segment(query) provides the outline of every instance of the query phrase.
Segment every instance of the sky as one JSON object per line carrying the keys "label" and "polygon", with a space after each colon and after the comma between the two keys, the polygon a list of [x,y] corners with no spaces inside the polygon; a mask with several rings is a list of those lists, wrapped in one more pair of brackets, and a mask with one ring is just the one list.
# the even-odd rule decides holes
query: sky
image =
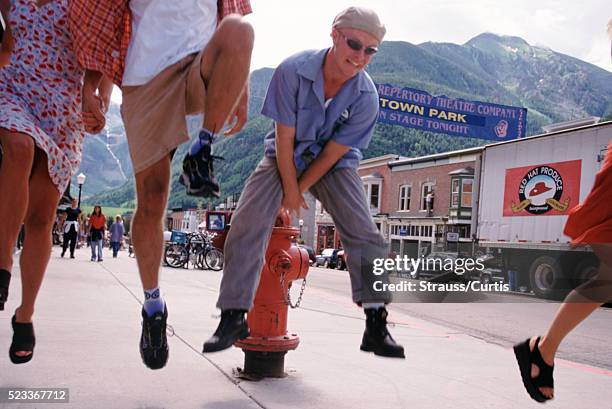
{"label": "sky", "polygon": [[[490,0],[350,0],[251,0],[254,13],[246,18],[254,26],[256,38],[251,68],[274,67],[285,58],[303,49],[324,48],[331,44],[330,27],[334,17],[338,12],[351,5],[367,6],[375,10],[387,28],[386,40],[403,41],[418,44],[429,41],[461,44],[484,32],[521,37],[532,45],[542,46],[581,59],[612,72],[609,37],[606,29],[608,21],[612,18],[612,3],[608,0],[515,0],[505,2]],[[117,89],[112,100],[121,100]]]}

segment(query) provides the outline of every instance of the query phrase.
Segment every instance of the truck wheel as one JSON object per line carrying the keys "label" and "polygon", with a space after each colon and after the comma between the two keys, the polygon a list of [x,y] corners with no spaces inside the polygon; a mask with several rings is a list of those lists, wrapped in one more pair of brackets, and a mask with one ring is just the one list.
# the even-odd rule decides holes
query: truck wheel
{"label": "truck wheel", "polygon": [[576,286],[588,281],[594,277],[595,277],[598,271],[598,264],[597,260],[593,259],[591,260],[584,260],[579,263],[576,267],[573,275],[575,282]]}
{"label": "truck wheel", "polygon": [[492,278],[490,274],[485,273],[481,273],[480,278],[480,283],[484,285],[487,285],[491,283],[492,282]]}
{"label": "truck wheel", "polygon": [[327,267],[328,269],[330,264],[329,260],[325,260],[324,264],[323,262],[323,267],[327,269]]}
{"label": "truck wheel", "polygon": [[338,259],[336,267],[337,270],[344,270],[344,263],[342,259]]}
{"label": "truck wheel", "polygon": [[533,292],[539,297],[556,300],[561,300],[565,296],[567,292],[564,288],[567,284],[563,274],[562,268],[558,260],[549,256],[542,256],[535,259],[531,265],[530,270],[530,281]]}

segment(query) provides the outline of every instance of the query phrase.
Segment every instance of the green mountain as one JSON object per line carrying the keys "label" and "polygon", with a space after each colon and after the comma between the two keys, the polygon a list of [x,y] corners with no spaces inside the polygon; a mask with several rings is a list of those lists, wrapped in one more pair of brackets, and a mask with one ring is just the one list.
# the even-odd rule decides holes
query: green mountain
{"label": "green mountain", "polygon": [[[540,134],[542,125],[591,116],[612,117],[612,73],[572,57],[545,48],[532,46],[518,37],[505,37],[484,33],[461,45],[442,43],[426,43],[415,45],[409,43],[389,41],[383,44],[367,70],[376,82],[421,89],[433,94],[524,107],[528,108],[527,135]],[[259,114],[273,70],[266,68],[252,72],[250,82],[250,120],[242,132],[230,138],[219,137],[215,145],[215,152],[226,159],[216,164],[215,171],[224,195],[240,192],[248,176],[263,155],[263,137],[271,128],[272,122]],[[431,133],[378,123],[370,147],[363,152],[365,158],[391,153],[407,156],[417,156],[482,145],[485,141]],[[97,202],[109,206],[130,206],[134,204],[133,181],[131,177],[122,186],[91,195],[89,203]],[[184,189],[178,183],[180,164],[188,146],[181,146],[173,163],[172,190],[169,207],[196,206],[204,201],[184,195]],[[83,168],[88,167],[95,181],[105,180],[106,166],[113,167],[112,161],[101,161],[101,154],[93,153],[93,149],[103,150],[91,142],[85,148]],[[110,117],[109,122],[109,133],[116,141],[114,152],[124,171],[131,170],[125,144],[121,145],[122,126],[118,117]],[[198,132],[198,119],[192,119],[189,124],[192,135]],[[94,166],[89,158],[95,159],[100,166]]]}
{"label": "green mountain", "polygon": [[[112,104],[106,116],[107,120],[107,126],[99,135],[86,135],[84,142],[82,163],[77,174],[83,172],[87,177],[83,190],[83,197],[87,200],[90,196],[94,202],[98,194],[115,189],[129,182],[132,178],[132,167],[123,125],[120,117],[118,104]],[[78,186],[75,175],[72,181],[72,186]],[[74,189],[71,194],[75,195]]]}

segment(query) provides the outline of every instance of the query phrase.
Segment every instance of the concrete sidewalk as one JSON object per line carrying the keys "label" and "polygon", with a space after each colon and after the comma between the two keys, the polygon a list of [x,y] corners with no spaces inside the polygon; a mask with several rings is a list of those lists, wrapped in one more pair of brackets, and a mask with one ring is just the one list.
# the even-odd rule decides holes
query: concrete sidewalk
{"label": "concrete sidewalk", "polygon": [[[307,287],[302,308],[290,312],[289,329],[301,337],[300,347],[286,355],[287,378],[249,382],[236,379],[232,370],[243,365],[243,352],[235,349],[204,356],[200,354],[202,343],[215,329],[217,322],[215,305],[221,272],[163,268],[161,282],[169,310],[169,325],[174,335],[169,338],[170,358],[167,367],[153,372],[142,364],[139,354],[141,288],[135,261],[122,252],[119,259],[106,258],[102,263],[90,263],[88,249],[78,250],[76,260],[61,259],[55,247],[38,303],[34,323],[38,339],[34,359],[26,365],[11,365],[7,355],[11,337],[10,318],[18,303],[20,286],[17,262],[9,302],[0,318],[0,366],[0,387],[45,388],[70,388],[70,402],[51,407],[90,408],[407,408],[509,408],[542,407],[528,397],[522,386],[512,351],[453,330],[391,310],[390,320],[396,322],[392,335],[406,347],[406,360],[386,359],[358,351],[364,324],[363,313],[350,302],[348,280],[346,297],[325,290]],[[612,372],[559,359],[555,368],[556,399],[546,405],[553,408],[609,408]],[[13,408],[43,407],[49,404],[0,403],[0,407]]]}

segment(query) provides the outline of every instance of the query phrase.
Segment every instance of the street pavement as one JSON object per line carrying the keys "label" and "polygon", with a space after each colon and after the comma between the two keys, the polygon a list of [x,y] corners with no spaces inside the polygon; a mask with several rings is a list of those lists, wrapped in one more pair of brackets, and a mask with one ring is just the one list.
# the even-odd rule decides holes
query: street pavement
{"label": "street pavement", "polygon": [[[37,337],[34,359],[26,365],[12,365],[5,351],[0,358],[0,388],[69,388],[69,403],[53,404],[52,408],[293,408],[522,408],[541,407],[528,397],[522,386],[510,344],[472,335],[468,329],[444,323],[444,306],[452,320],[459,304],[436,305],[436,320],[398,303],[391,307],[389,320],[395,323],[391,330],[394,337],[406,347],[406,360],[383,358],[359,351],[364,322],[362,311],[351,303],[349,281],[339,272],[328,273],[342,278],[346,292],[317,283],[324,281],[325,271],[313,270],[301,308],[290,311],[289,330],[300,335],[300,346],[286,355],[286,378],[251,382],[234,377],[235,369],[243,366],[243,352],[237,348],[205,356],[200,353],[202,342],[213,333],[218,320],[215,304],[222,272],[164,268],[161,275],[161,286],[169,308],[170,360],[163,370],[151,371],[142,364],[139,353],[141,287],[135,260],[122,251],[118,259],[107,258],[101,263],[90,262],[88,249],[78,250],[76,260],[61,259],[55,246],[38,302],[34,321]],[[612,370],[567,359],[558,359],[555,366],[556,398],[545,405],[549,408],[611,408]],[[0,350],[8,351],[11,337],[10,318],[18,303],[20,286],[18,263],[16,263],[9,301],[0,316]],[[0,407],[13,408],[49,407],[45,404],[5,402]],[[599,317],[602,323],[610,325],[610,314]],[[294,299],[299,286],[294,287]]]}

